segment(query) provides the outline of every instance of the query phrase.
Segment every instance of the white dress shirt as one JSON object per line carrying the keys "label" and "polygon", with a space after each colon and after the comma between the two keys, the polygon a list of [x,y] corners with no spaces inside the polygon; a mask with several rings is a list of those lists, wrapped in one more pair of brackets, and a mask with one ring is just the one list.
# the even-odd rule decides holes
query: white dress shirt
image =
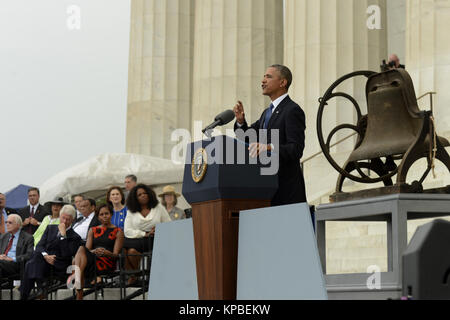
{"label": "white dress shirt", "polygon": [[30,204],[30,213],[29,211],[30,215],[33,209],[31,208],[34,208],[33,214],[36,214],[37,208],[38,210],[39,203],[35,205],[34,206]]}
{"label": "white dress shirt", "polygon": [[272,102],[273,106],[274,104],[274,109],[272,111],[273,114],[277,108],[282,101],[288,96],[288,93],[285,94],[279,97],[273,101]]}
{"label": "white dress shirt", "polygon": [[95,212],[93,212],[87,217],[82,217],[84,218],[73,226],[73,230],[81,237],[83,241],[86,241],[88,232],[89,226],[95,214]]}

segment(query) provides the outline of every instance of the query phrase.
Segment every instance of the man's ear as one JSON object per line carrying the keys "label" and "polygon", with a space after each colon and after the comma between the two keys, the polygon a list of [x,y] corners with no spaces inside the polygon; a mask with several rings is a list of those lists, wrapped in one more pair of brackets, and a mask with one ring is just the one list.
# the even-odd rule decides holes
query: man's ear
{"label": "man's ear", "polygon": [[282,87],[286,88],[287,86],[287,80],[285,79],[281,79],[280,87]]}

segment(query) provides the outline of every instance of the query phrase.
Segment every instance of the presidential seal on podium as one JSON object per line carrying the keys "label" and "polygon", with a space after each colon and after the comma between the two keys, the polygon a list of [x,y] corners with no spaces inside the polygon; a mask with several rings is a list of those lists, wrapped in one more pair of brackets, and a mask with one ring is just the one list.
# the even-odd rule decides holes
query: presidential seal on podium
{"label": "presidential seal on podium", "polygon": [[205,149],[204,148],[200,148],[195,152],[192,160],[191,169],[192,176],[193,180],[197,183],[200,183],[203,179],[206,173],[207,169],[207,154]]}

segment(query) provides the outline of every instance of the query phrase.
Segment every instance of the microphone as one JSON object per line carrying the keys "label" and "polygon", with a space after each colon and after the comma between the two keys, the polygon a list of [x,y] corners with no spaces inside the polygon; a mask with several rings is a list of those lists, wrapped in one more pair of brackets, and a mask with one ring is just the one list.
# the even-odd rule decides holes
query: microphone
{"label": "microphone", "polygon": [[206,132],[211,130],[218,126],[222,126],[227,124],[232,121],[235,117],[233,110],[226,110],[215,117],[215,121],[202,130],[203,133],[206,134]]}

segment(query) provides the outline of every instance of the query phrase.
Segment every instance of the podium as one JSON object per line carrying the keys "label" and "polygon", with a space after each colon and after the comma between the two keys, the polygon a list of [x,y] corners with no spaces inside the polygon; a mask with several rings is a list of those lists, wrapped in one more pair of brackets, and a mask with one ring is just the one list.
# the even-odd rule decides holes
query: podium
{"label": "podium", "polygon": [[245,143],[226,136],[219,136],[208,140],[198,141],[188,145],[185,166],[182,193],[187,201],[192,207],[192,212],[197,278],[199,300],[236,300],[239,215],[239,211],[261,208],[270,207],[271,200],[278,187],[278,175],[261,175],[264,165],[250,158]]}

